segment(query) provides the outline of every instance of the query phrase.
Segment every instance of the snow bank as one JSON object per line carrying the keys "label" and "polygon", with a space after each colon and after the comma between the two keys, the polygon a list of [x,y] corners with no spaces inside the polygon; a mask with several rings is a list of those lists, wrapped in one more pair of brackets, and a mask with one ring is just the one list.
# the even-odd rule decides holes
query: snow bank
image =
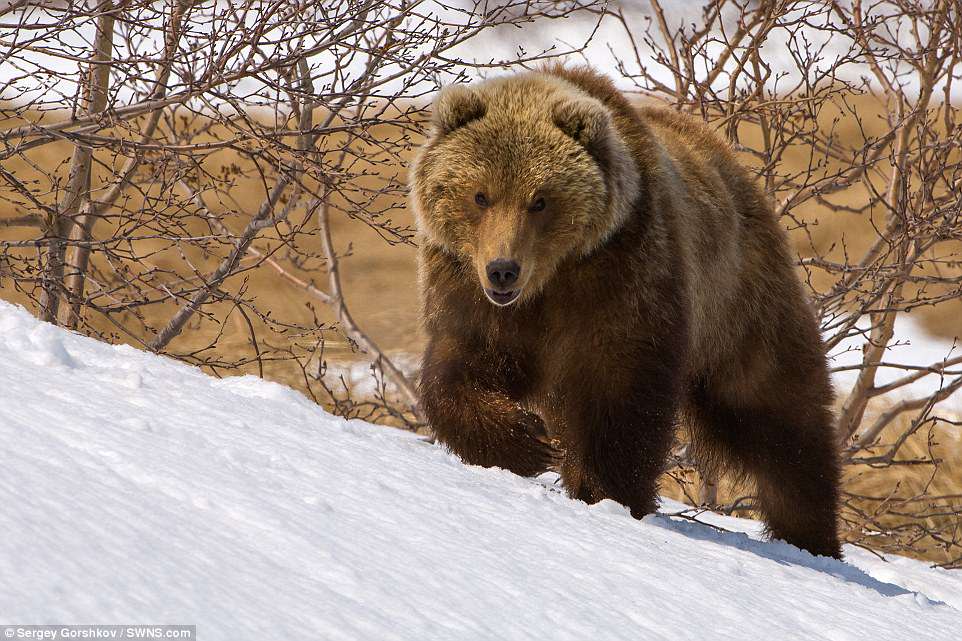
{"label": "snow bank", "polygon": [[[661,513],[636,522],[614,502],[591,507],[567,499],[547,477],[529,481],[502,471],[466,467],[441,449],[398,431],[335,419],[289,388],[247,377],[218,380],[171,360],[83,338],[35,321],[26,311],[0,301],[0,623],[195,623],[201,640],[436,639],[856,639],[955,638],[962,621],[962,575],[936,571],[904,558],[888,564],[849,548],[852,564],[814,557],[785,544],[757,542],[757,523],[702,515],[735,533]],[[662,512],[681,511],[685,507],[667,502]]]}
{"label": "snow bank", "polygon": [[[935,337],[928,333],[917,319],[907,314],[899,314],[896,319],[893,340],[889,343],[883,362],[921,366],[935,365],[958,356],[962,349],[954,340]],[[833,369],[859,365],[862,360],[862,349],[867,340],[868,332],[865,328],[865,334],[856,334],[841,342],[829,355],[829,364]],[[898,398],[910,398],[927,397],[951,383],[953,376],[942,377],[937,374],[930,374],[897,390],[892,396]],[[833,373],[833,379],[840,394],[848,393],[858,377],[859,370],[844,370]],[[890,384],[912,372],[895,367],[879,367],[876,376],[876,385]],[[955,394],[939,404],[940,409],[956,412],[962,411],[962,394]],[[867,323],[861,323],[860,327],[867,328]]]}

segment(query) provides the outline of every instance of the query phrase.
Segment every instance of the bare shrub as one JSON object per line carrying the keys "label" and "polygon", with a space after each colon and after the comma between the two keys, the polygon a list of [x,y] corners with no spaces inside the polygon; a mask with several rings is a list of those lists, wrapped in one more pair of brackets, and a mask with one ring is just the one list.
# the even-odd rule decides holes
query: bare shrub
{"label": "bare shrub", "polygon": [[[424,99],[441,82],[459,82],[472,70],[536,62],[562,51],[521,53],[509,60],[473,59],[467,45],[481,33],[570,15],[582,5],[534,0],[454,4],[401,0],[224,2],[176,0],[162,2],[106,0],[83,2],[15,2],[2,9],[0,65],[5,73],[0,181],[12,210],[0,222],[7,236],[0,243],[0,274],[5,286],[35,304],[42,319],[112,341],[124,341],[194,363],[218,374],[229,371],[287,372],[288,380],[342,414],[417,425],[416,397],[407,376],[356,322],[347,304],[338,265],[351,246],[334,240],[335,219],[359,220],[390,245],[411,245],[414,230],[396,219],[404,203],[403,157],[419,135]],[[353,399],[349,384],[326,376],[325,347],[333,340],[365,352],[374,360],[377,384],[366,402]],[[260,303],[258,296],[281,281],[300,290],[302,313],[284,318]],[[239,319],[246,341],[224,341],[234,319]],[[390,380],[401,403],[386,399],[384,377]],[[334,310],[329,323],[319,318],[315,305]]]}

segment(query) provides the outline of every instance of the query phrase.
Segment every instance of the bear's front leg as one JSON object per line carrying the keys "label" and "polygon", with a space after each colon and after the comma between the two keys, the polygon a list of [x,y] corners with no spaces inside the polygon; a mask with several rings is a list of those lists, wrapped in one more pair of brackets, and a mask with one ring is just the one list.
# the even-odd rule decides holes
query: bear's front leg
{"label": "bear's front leg", "polygon": [[550,442],[543,420],[536,414],[521,407],[520,399],[529,382],[518,362],[502,355],[474,353],[465,346],[455,344],[449,340],[431,339],[426,351],[419,385],[422,409],[440,441],[467,463],[487,467],[501,467],[523,476],[534,476],[557,466],[560,456]]}
{"label": "bear's front leg", "polygon": [[[561,470],[563,483],[571,497],[590,503],[611,499],[628,507],[636,519],[655,510],[657,503],[657,480],[662,472],[674,435],[676,423],[677,387],[673,373],[665,370],[662,381],[649,373],[635,373],[629,385],[618,384],[618,376],[597,377],[581,376],[569,383],[565,413],[566,428],[564,441],[565,457]],[[592,384],[600,380],[608,385]]]}

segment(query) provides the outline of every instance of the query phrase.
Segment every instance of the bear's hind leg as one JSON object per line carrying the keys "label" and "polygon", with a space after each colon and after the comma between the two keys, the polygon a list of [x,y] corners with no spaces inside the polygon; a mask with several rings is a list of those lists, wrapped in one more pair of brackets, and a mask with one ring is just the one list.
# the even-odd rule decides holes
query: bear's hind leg
{"label": "bear's hind leg", "polygon": [[833,434],[833,421],[826,404],[832,393],[825,386],[813,385],[804,393],[785,394],[783,388],[778,405],[758,394],[760,402],[738,404],[723,400],[703,383],[695,386],[691,402],[692,433],[696,452],[703,459],[751,477],[757,488],[757,505],[773,538],[781,539],[815,554],[840,558],[841,553],[837,530],[838,493],[840,470]]}

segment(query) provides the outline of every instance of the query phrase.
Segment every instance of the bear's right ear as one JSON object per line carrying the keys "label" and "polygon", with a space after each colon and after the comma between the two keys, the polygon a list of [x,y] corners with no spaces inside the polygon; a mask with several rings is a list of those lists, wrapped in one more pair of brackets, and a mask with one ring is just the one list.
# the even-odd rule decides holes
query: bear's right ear
{"label": "bear's right ear", "polygon": [[577,97],[563,100],[554,106],[552,115],[554,123],[565,133],[586,148],[589,152],[596,153],[603,149],[607,142],[613,127],[610,113],[606,107],[597,99]]}
{"label": "bear's right ear", "polygon": [[445,135],[467,124],[484,116],[486,112],[486,106],[476,91],[464,85],[451,85],[441,90],[435,101],[432,119],[437,135]]}

